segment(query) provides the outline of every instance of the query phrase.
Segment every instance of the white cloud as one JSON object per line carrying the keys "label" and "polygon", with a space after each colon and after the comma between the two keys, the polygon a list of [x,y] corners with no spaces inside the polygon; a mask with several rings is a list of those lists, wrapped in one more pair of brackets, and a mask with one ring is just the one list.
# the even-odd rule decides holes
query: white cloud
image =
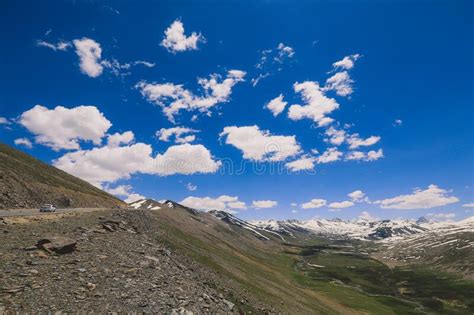
{"label": "white cloud", "polygon": [[275,59],[276,62],[283,63],[285,59],[286,58],[291,58],[293,57],[295,53],[293,48],[282,43],[279,43],[278,48],[277,46],[278,55]]}
{"label": "white cloud", "polygon": [[228,202],[227,205],[229,208],[234,209],[244,210],[247,209],[245,202],[241,201],[231,201],[233,202]]}
{"label": "white cloud", "polygon": [[192,32],[191,35],[187,36],[183,33],[185,32],[183,23],[179,20],[175,20],[164,32],[165,36],[160,44],[164,47],[169,51],[174,53],[189,50],[198,50],[198,42],[204,42],[205,40],[201,34],[197,34],[196,32]]}
{"label": "white cloud", "polygon": [[340,107],[339,106],[335,99],[326,97],[322,88],[320,87],[318,82],[308,81],[301,83],[295,83],[293,87],[295,92],[301,94],[305,104],[301,105],[296,104],[289,107],[288,116],[291,120],[300,120],[306,118],[311,119],[320,126],[325,126],[333,122],[332,118],[325,116],[329,114]]}
{"label": "white cloud", "polygon": [[377,217],[372,216],[369,212],[365,211],[364,211],[359,215],[359,219],[367,220],[368,221],[377,221],[380,219]]}
{"label": "white cloud", "polygon": [[325,132],[325,134],[330,138],[325,141],[329,142],[334,145],[338,146],[345,142],[346,138],[346,132],[343,130],[339,130],[331,126]]}
{"label": "white cloud", "polygon": [[224,103],[229,101],[232,92],[232,88],[238,83],[243,81],[246,74],[244,71],[236,70],[229,70],[227,74],[226,78],[221,80],[221,76],[215,74],[211,74],[209,79],[199,77],[198,82],[204,91],[204,96],[198,96],[186,89],[181,85],[176,85],[172,83],[166,83],[162,84],[156,83],[139,82],[136,86],[144,97],[150,102],[162,107],[164,113],[171,122],[174,122],[174,116],[178,114],[181,110],[191,111],[195,110],[210,115],[210,109],[220,103]]}
{"label": "white cloud", "polygon": [[0,125],[8,125],[12,123],[8,120],[8,119],[4,117],[0,117]]}
{"label": "white cloud", "polygon": [[140,60],[138,60],[134,62],[134,65],[142,65],[148,68],[156,67],[155,66],[156,64],[151,62]]}
{"label": "white cloud", "polygon": [[367,161],[374,161],[379,159],[380,158],[384,157],[382,148],[376,151],[369,151],[367,154]]}
{"label": "white cloud", "polygon": [[277,201],[269,200],[256,200],[252,201],[252,207],[257,209],[268,208],[272,208],[278,205],[278,203]]}
{"label": "white cloud", "polygon": [[33,145],[32,144],[30,140],[26,138],[17,138],[19,139],[15,139],[14,142],[17,145],[24,146],[28,148],[32,148]]}
{"label": "white cloud", "polygon": [[35,140],[36,143],[45,145],[50,147],[54,150],[67,149],[79,149],[78,140],[91,141],[97,145],[101,143],[101,140],[112,125],[95,106],[88,106],[84,105],[69,109],[62,106],[58,106],[51,110],[41,105],[37,105],[31,109],[22,113],[18,122],[32,133],[36,135]]}
{"label": "white cloud", "polygon": [[345,155],[345,160],[353,160],[370,161],[374,161],[384,157],[382,148],[376,151],[370,151],[366,153],[361,151],[351,151]]}
{"label": "white cloud", "polygon": [[242,151],[244,158],[257,161],[282,161],[289,157],[294,156],[300,153],[301,149],[294,136],[281,136],[271,135],[268,130],[260,130],[258,126],[254,125],[255,126],[247,126],[239,127],[233,126],[225,127],[219,136],[222,137],[226,136],[226,144],[232,145]]}
{"label": "white cloud", "polygon": [[259,74],[256,78],[252,78],[251,81],[252,86],[254,87],[262,80],[271,75],[271,74],[267,72],[268,73],[263,73]]}
{"label": "white cloud", "polygon": [[393,126],[399,126],[403,124],[403,121],[400,119],[396,119],[393,124]]}
{"label": "white cloud", "polygon": [[430,217],[444,221],[447,220],[451,220],[455,218],[456,216],[456,214],[454,213],[428,213],[427,216]]}
{"label": "white cloud", "polygon": [[280,94],[279,96],[273,99],[265,105],[266,108],[270,110],[273,114],[274,117],[278,116],[285,108],[285,107],[287,104],[287,102],[283,101],[283,94]]}
{"label": "white cloud", "polygon": [[424,190],[418,188],[413,191],[413,194],[407,195],[402,195],[392,198],[376,201],[375,203],[380,205],[381,208],[392,209],[425,209],[443,206],[446,205],[458,202],[460,200],[456,197],[448,195],[448,191],[437,186],[432,184],[428,186],[428,188]]}
{"label": "white cloud", "polygon": [[360,190],[356,190],[356,191],[349,193],[347,196],[351,198],[351,201],[356,203],[365,202],[369,203],[370,202],[367,196]]}
{"label": "white cloud", "polygon": [[108,146],[114,147],[119,146],[123,144],[130,144],[134,139],[134,135],[132,131],[127,131],[121,134],[119,133],[116,133],[112,135],[108,135],[107,140]]}
{"label": "white cloud", "polygon": [[254,88],[261,80],[262,80],[282,70],[283,70],[284,65],[294,57],[295,53],[293,48],[282,43],[280,43],[277,47],[273,49],[267,49],[262,51],[259,62],[255,66],[259,71],[258,75],[250,80]]}
{"label": "white cloud", "polygon": [[333,63],[333,68],[338,69],[338,68],[341,69],[349,70],[353,68],[356,60],[357,60],[361,57],[363,57],[359,54],[352,54],[354,55],[345,56],[342,60],[336,61],[338,62]]}
{"label": "white cloud", "polygon": [[290,204],[292,207],[297,207],[298,205],[298,204],[294,202]]}
{"label": "white cloud", "polygon": [[94,78],[100,76],[103,71],[103,67],[100,62],[102,51],[100,44],[93,40],[88,38],[83,38],[81,39],[76,39],[73,41],[76,51],[76,53],[79,57],[80,64],[80,68],[82,72],[90,77]]}
{"label": "white cloud", "polygon": [[343,154],[343,153],[337,150],[337,148],[328,148],[321,156],[317,157],[317,160],[316,160],[318,164],[323,163],[328,163],[340,160],[340,159]]}
{"label": "white cloud", "polygon": [[129,63],[121,63],[117,60],[113,58],[109,60],[104,60],[100,62],[100,65],[110,70],[113,74],[117,76],[124,75],[128,75],[131,73],[125,71],[130,69],[132,65]]}
{"label": "white cloud", "polygon": [[[195,133],[200,131],[185,127],[174,127],[172,128],[162,128],[158,131],[156,132],[156,136],[162,141],[166,142],[170,141],[170,138],[174,136],[175,138],[175,143],[186,143],[193,142],[196,138],[196,136],[189,133]],[[185,136],[182,136],[186,134],[189,134]]]}
{"label": "white cloud", "polygon": [[309,209],[320,208],[326,205],[327,203],[328,202],[324,199],[313,199],[308,202],[301,204],[301,208],[304,209]]}
{"label": "white cloud", "polygon": [[188,182],[190,183],[187,183],[186,187],[188,191],[195,191],[197,190],[197,186],[192,184],[193,183]]}
{"label": "white cloud", "polygon": [[166,176],[176,174],[181,174],[188,175],[198,173],[213,173],[217,171],[222,162],[213,160],[210,152],[202,145],[196,145],[186,144],[170,146],[163,154],[157,154],[154,158],[152,155],[152,146],[142,143],[137,143],[132,145],[115,147],[106,146],[89,150],[81,150],[65,154],[53,163],[56,167],[96,185],[106,182],[114,182],[120,179],[127,179],[134,173],[152,174],[162,176]]}
{"label": "white cloud", "polygon": [[356,133],[347,138],[347,140],[350,149],[355,149],[361,146],[370,146],[375,144],[378,143],[381,138],[378,136],[371,136],[365,139],[361,139],[357,133]]}
{"label": "white cloud", "polygon": [[354,205],[355,204],[351,201],[344,201],[340,202],[334,202],[329,204],[329,207],[333,209],[341,209],[350,207]]}
{"label": "white cloud", "polygon": [[473,208],[474,208],[474,203],[470,203],[466,204],[463,204],[462,207]]}
{"label": "white cloud", "polygon": [[305,155],[294,161],[289,162],[285,163],[285,167],[289,169],[294,172],[304,170],[310,170],[314,168],[314,164],[317,160],[317,158]]}
{"label": "white cloud", "polygon": [[184,199],[180,202],[183,205],[195,209],[203,211],[217,210],[226,211],[231,213],[235,213],[235,210],[242,210],[247,208],[244,202],[240,201],[238,197],[234,196],[222,195],[216,198],[206,197],[195,197],[191,196]]}
{"label": "white cloud", "polygon": [[111,194],[112,194],[118,197],[122,197],[125,202],[127,203],[131,203],[142,199],[146,199],[146,197],[142,195],[133,192],[133,188],[129,185],[120,185],[113,188],[111,188],[107,186],[104,190]]}
{"label": "white cloud", "polygon": [[60,41],[56,43],[52,43],[40,40],[38,40],[37,43],[38,46],[42,47],[46,47],[51,49],[55,51],[65,51],[72,46],[70,42]]}
{"label": "white cloud", "polygon": [[347,96],[353,93],[353,89],[352,85],[354,82],[347,71],[341,71],[343,72],[338,72],[326,80],[326,84],[324,89],[328,91],[331,90],[335,91],[337,95],[343,96]]}

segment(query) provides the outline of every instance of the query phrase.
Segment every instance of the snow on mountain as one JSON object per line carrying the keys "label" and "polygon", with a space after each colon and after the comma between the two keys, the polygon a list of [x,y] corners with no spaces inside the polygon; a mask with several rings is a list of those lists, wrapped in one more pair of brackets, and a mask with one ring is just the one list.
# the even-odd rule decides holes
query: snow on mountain
{"label": "snow on mountain", "polygon": [[[230,225],[234,225],[245,229],[250,231],[251,232],[258,238],[262,240],[270,240],[267,236],[263,235],[260,231],[263,230],[257,226],[246,221],[240,219],[225,211],[216,210],[212,210],[208,212],[208,213],[228,224]],[[279,236],[281,235],[276,234]]]}
{"label": "snow on mountain", "polygon": [[295,220],[278,221],[274,220],[262,221],[250,221],[250,223],[262,229],[272,231],[283,235],[292,236],[295,229],[302,231],[309,231],[314,234],[328,237],[337,238],[366,239],[379,240],[388,238],[405,237],[412,235],[416,235],[427,231],[448,226],[464,225],[474,220],[470,218],[456,223],[437,222],[421,218],[418,220],[389,220],[373,221],[362,219],[349,221],[338,219],[313,219],[301,221]]}
{"label": "snow on mountain", "polygon": [[136,210],[158,210],[162,209],[163,205],[163,204],[152,199],[143,199],[136,201],[129,204],[129,207]]}
{"label": "snow on mountain", "polygon": [[422,223],[421,226],[426,229],[424,232],[402,237],[401,236],[384,239],[381,243],[380,258],[384,260],[406,263],[422,263],[462,272],[470,272],[474,271],[474,265],[471,264],[474,259],[474,216],[461,221],[455,222],[438,222]]}

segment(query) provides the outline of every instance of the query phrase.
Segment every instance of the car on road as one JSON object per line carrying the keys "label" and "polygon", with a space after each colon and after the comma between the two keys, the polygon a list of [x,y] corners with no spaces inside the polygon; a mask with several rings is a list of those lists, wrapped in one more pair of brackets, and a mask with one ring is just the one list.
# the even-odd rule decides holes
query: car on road
{"label": "car on road", "polygon": [[55,207],[51,204],[45,204],[41,206],[39,210],[41,212],[54,212],[56,211],[56,207]]}

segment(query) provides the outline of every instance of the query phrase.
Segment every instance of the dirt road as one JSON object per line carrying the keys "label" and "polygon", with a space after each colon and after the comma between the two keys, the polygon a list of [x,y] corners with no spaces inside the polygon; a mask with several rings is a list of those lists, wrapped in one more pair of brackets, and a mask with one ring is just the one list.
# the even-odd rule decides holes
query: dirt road
{"label": "dirt road", "polygon": [[56,212],[40,212],[39,209],[12,209],[0,210],[0,217],[5,217],[26,216],[30,216],[45,215],[54,213],[59,214],[63,213],[80,212],[86,212],[101,211],[110,210],[112,209],[100,208],[64,208],[62,209],[57,209]]}

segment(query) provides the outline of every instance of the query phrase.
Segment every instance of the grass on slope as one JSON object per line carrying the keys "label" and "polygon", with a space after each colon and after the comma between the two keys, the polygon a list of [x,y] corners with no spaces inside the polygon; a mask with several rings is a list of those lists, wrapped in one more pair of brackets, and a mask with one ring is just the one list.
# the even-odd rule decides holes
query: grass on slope
{"label": "grass on slope", "polygon": [[395,269],[390,269],[385,265],[364,255],[354,254],[333,250],[328,250],[325,246],[321,252],[315,251],[309,255],[307,249],[302,251],[305,256],[304,260],[294,266],[300,272],[296,279],[301,283],[335,297],[345,305],[356,309],[365,310],[371,313],[387,312],[386,308],[398,314],[422,314],[427,313],[448,314],[472,314],[474,310],[474,282],[465,280],[458,276],[433,270],[427,267],[417,266],[396,267]]}
{"label": "grass on slope", "polygon": [[82,180],[63,171],[49,165],[25,153],[0,143],[0,181],[9,181],[6,184],[21,186],[22,187],[8,187],[10,193],[18,188],[29,192],[33,195],[38,195],[50,190],[67,196],[68,194],[81,194],[81,196],[92,196],[97,200],[106,200],[109,204],[125,205],[122,201],[98,188]]}

